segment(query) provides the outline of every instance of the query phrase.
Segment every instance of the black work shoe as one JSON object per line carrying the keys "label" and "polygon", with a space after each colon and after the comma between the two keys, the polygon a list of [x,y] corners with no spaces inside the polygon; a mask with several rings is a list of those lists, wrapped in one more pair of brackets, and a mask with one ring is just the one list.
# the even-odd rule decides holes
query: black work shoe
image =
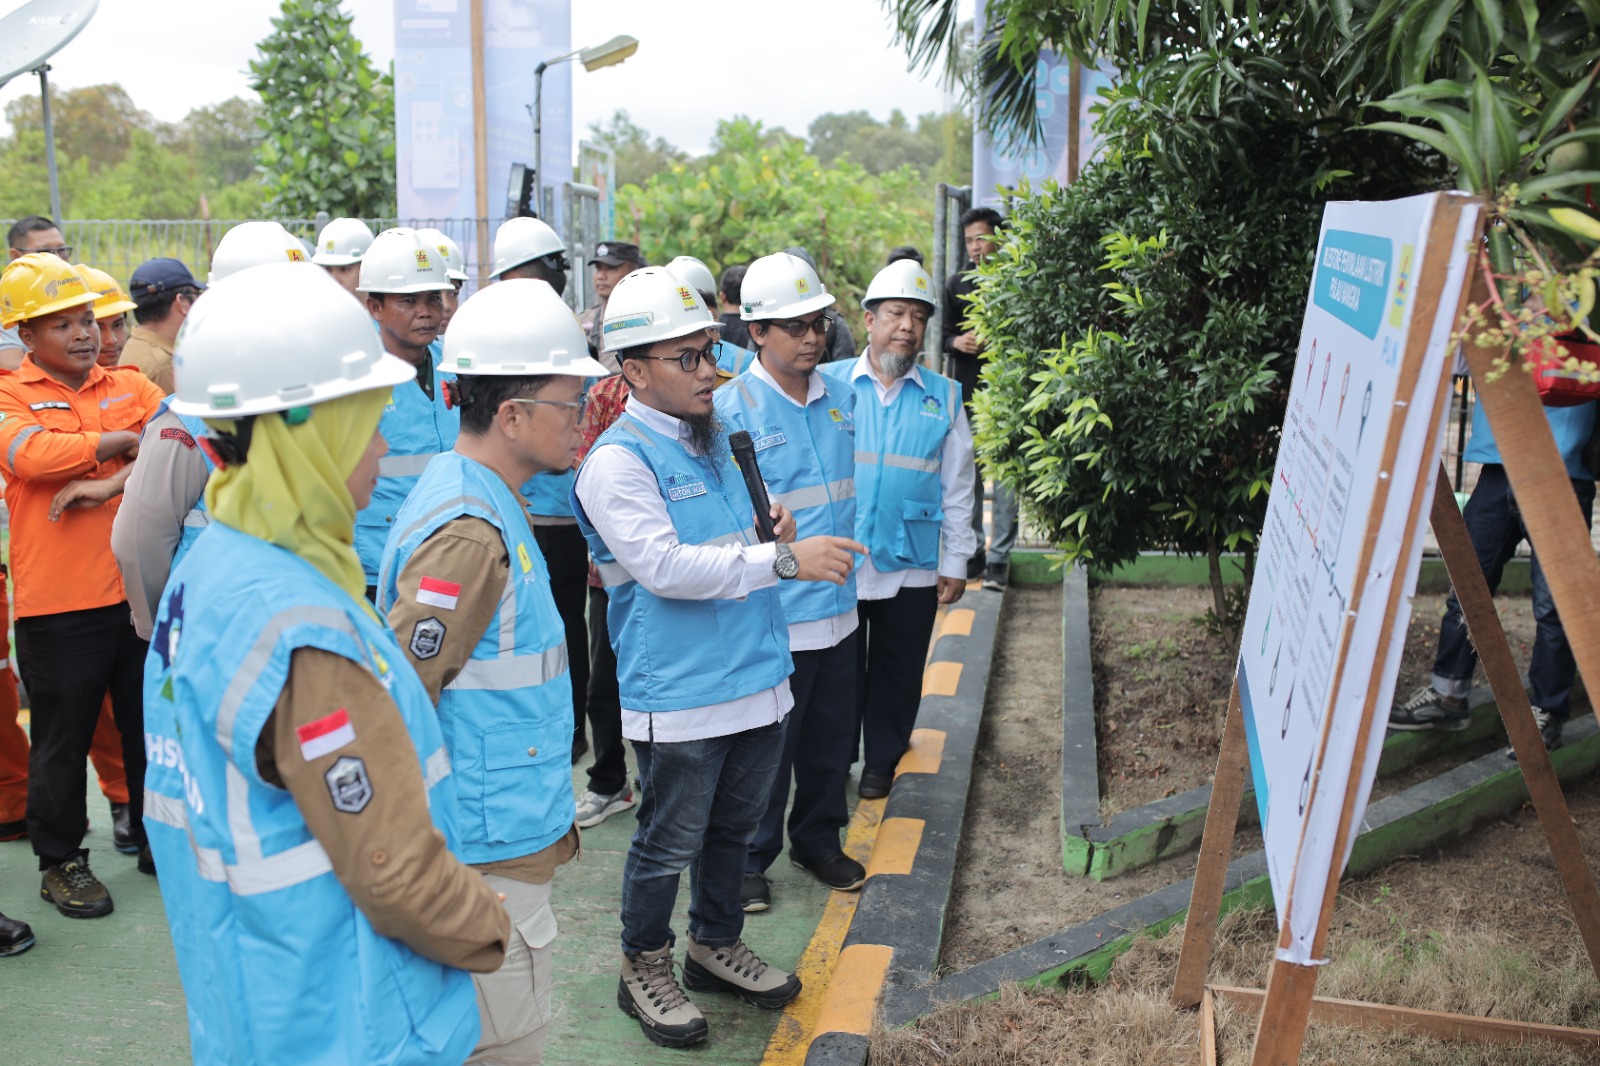
{"label": "black work shoe", "polygon": [[1393,706],[1388,722],[1388,729],[1403,731],[1437,730],[1446,731],[1463,731],[1471,726],[1471,715],[1465,699],[1440,695],[1429,685],[1423,685],[1404,701]]}
{"label": "black work shoe", "polygon": [[27,839],[28,833],[26,818],[13,821],[0,822],[0,842],[6,842]]}
{"label": "black work shoe", "polygon": [[981,552],[969,558],[967,569],[967,579],[971,581],[983,577],[986,569],[986,555]]}
{"label": "black work shoe", "polygon": [[805,859],[798,857],[791,850],[790,859],[793,865],[810,873],[821,883],[834,890],[847,891],[859,889],[866,878],[866,872],[863,865],[840,851],[819,858]]}
{"label": "black work shoe", "polygon": [[134,840],[128,803],[111,802],[110,807],[113,829],[113,842],[115,850],[123,854],[139,854],[139,846]]}
{"label": "black work shoe", "polygon": [[708,1028],[703,1015],[687,996],[674,976],[671,945],[654,951],[632,955],[624,954],[617,995],[618,1006],[627,1014],[636,1019],[647,1038],[655,1045],[672,1048],[689,1046],[706,1040]]}
{"label": "black work shoe", "polygon": [[876,799],[888,796],[893,781],[892,775],[863,771],[858,785],[858,795],[864,799]]}
{"label": "black work shoe", "polygon": [[152,853],[148,845],[139,848],[137,862],[137,869],[140,873],[156,877],[157,872]]}
{"label": "black work shoe", "polygon": [[[1539,707],[1533,706],[1532,710],[1535,723],[1538,727],[1546,752],[1551,751],[1559,745],[1565,717]],[[1507,747],[1506,754],[1511,761],[1517,761],[1517,755],[1514,747]]]}
{"label": "black work shoe", "polygon": [[584,756],[591,749],[587,736],[583,733],[574,734],[571,758],[571,765],[577,765]]}
{"label": "black work shoe", "polygon": [[802,988],[800,978],[764,962],[740,940],[728,946],[714,948],[697,944],[691,937],[683,972],[683,986],[694,991],[720,991],[733,993],[745,1002],[763,1009],[779,1009],[798,996]]}
{"label": "black work shoe", "polygon": [[746,913],[757,913],[769,910],[771,903],[770,880],[762,873],[746,872],[743,877],[740,900],[742,910]]}
{"label": "black work shoe", "polygon": [[93,918],[110,914],[113,909],[113,902],[108,891],[90,869],[86,855],[82,854],[43,870],[40,892],[42,898],[52,903],[62,915],[71,918]]}
{"label": "black work shoe", "polygon": [[36,942],[33,932],[27,923],[0,914],[0,957],[18,955],[32,948]]}

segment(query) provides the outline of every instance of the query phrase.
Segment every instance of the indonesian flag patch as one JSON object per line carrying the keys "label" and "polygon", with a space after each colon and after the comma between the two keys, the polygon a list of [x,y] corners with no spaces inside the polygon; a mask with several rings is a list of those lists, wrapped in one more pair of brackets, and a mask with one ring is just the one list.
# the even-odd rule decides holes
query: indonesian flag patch
{"label": "indonesian flag patch", "polygon": [[332,752],[354,741],[355,734],[345,708],[341,707],[331,714],[296,728],[296,732],[303,758],[310,761]]}
{"label": "indonesian flag patch", "polygon": [[416,598],[417,602],[452,611],[456,608],[461,590],[461,584],[425,576],[421,580]]}

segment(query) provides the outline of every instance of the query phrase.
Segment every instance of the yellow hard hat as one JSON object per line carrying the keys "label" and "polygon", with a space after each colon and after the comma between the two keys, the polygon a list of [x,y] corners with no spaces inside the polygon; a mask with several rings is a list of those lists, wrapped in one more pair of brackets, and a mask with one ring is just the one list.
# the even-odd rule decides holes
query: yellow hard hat
{"label": "yellow hard hat", "polygon": [[96,301],[101,297],[70,264],[50,253],[29,253],[11,262],[0,275],[0,327],[5,327]]}
{"label": "yellow hard hat", "polygon": [[94,302],[94,312],[97,320],[114,317],[136,309],[136,304],[128,299],[118,282],[108,273],[81,263],[73,266],[85,281],[89,288],[99,295]]}

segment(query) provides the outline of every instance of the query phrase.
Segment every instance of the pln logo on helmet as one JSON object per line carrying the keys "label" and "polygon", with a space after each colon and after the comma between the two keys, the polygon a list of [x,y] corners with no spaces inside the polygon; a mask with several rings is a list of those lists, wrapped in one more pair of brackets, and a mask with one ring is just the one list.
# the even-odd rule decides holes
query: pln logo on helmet
{"label": "pln logo on helmet", "polygon": [[808,282],[804,277],[794,279],[798,294],[806,294],[809,290]]}
{"label": "pln logo on helmet", "polygon": [[425,272],[431,270],[431,261],[425,249],[418,249],[415,254],[416,264],[419,271]]}
{"label": "pln logo on helmet", "polygon": [[692,310],[696,309],[696,298],[689,288],[682,286],[677,286],[677,293],[685,310]]}

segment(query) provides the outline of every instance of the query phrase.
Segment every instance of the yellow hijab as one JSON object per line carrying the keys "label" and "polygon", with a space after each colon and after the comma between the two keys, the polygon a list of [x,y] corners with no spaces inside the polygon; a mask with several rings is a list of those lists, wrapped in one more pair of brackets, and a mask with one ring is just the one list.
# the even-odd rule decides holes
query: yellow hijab
{"label": "yellow hijab", "polygon": [[[363,455],[376,430],[391,391],[385,388],[360,392],[314,405],[310,419],[293,426],[276,414],[256,418],[246,464],[216,469],[206,487],[206,505],[214,518],[235,529],[295,553],[360,602],[365,602],[365,574],[353,545],[356,508],[346,482]],[[209,424],[226,432],[232,424],[220,420]]]}

